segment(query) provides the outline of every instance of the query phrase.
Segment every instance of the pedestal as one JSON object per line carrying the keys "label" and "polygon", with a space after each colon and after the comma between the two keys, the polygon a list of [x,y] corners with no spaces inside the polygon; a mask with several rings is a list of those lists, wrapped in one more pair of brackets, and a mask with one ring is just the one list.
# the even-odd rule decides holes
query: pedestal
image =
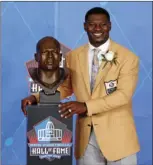
{"label": "pedestal", "polygon": [[44,102],[44,104],[32,105],[27,107],[27,113],[28,111],[27,120],[27,141],[28,145],[27,146],[27,165],[62,165],[60,164],[72,165],[73,153],[72,154],[73,148],[73,142],[72,137],[73,129],[73,118],[67,119],[65,119],[61,118],[59,113],[58,112],[59,108],[58,107],[58,103],[45,104]]}

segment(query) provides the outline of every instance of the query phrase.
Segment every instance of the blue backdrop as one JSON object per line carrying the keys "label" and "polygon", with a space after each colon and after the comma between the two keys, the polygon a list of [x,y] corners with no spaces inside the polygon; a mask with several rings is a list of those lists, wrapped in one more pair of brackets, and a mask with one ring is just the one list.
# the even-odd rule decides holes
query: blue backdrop
{"label": "blue backdrop", "polygon": [[26,145],[26,120],[20,109],[20,100],[28,95],[28,90],[27,71],[24,63],[32,59],[35,51],[35,44],[40,38],[47,35],[51,35],[57,38],[62,43],[68,47],[73,49],[87,42],[87,37],[83,29],[84,16],[87,10],[93,7],[98,6],[104,7],[110,12],[112,24],[111,38],[117,42],[127,47],[139,56],[141,60],[139,82],[133,99],[134,103],[133,106],[136,125],[141,147],[141,151],[138,155],[138,159],[139,165],[152,165],[152,152],[151,148],[152,144],[152,78],[152,6],[151,2],[2,2],[2,9],[1,13],[2,19],[2,76],[2,131],[1,135],[2,139],[2,165],[25,165],[26,159],[26,153],[25,149]]}

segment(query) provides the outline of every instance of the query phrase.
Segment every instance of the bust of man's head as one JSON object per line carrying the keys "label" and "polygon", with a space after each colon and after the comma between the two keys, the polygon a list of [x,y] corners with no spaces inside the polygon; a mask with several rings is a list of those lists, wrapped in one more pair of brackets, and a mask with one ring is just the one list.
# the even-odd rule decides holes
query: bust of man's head
{"label": "bust of man's head", "polygon": [[54,92],[65,78],[66,76],[65,70],[62,68],[60,68],[60,63],[62,58],[62,54],[60,52],[60,43],[54,38],[50,36],[48,36],[39,40],[36,46],[35,60],[36,60],[38,64],[38,68],[31,68],[29,71],[29,73],[34,82],[41,86],[44,90],[45,91],[46,89],[49,94],[52,89]]}
{"label": "bust of man's head", "polygon": [[55,38],[51,37],[45,37],[38,41],[38,42],[36,46],[35,60],[38,62],[38,68],[46,71],[56,71],[54,70],[59,69],[59,67],[61,59],[60,48],[60,44]]}

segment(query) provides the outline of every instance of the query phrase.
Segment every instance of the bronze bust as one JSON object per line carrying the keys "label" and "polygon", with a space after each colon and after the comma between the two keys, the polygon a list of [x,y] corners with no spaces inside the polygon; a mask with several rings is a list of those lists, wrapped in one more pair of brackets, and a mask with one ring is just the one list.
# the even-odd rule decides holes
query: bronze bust
{"label": "bronze bust", "polygon": [[[65,79],[68,73],[66,69],[62,68],[59,67],[61,61],[62,55],[60,52],[60,44],[55,38],[51,37],[45,37],[38,41],[36,48],[35,59],[38,63],[38,68],[30,68],[29,70],[29,74],[33,81],[39,85],[42,89],[41,93],[40,91],[40,102],[42,101],[41,99],[44,98],[46,103],[47,99],[49,103],[51,98],[46,96],[55,95],[57,91],[57,89],[60,85]],[[43,94],[43,97],[41,97],[42,96]]]}
{"label": "bronze bust", "polygon": [[[59,99],[60,95],[57,89],[60,85],[66,78],[68,74],[68,69],[58,67],[60,66],[60,62],[62,58],[62,54],[60,52],[60,43],[54,38],[50,36],[48,36],[39,40],[36,46],[35,60],[36,60],[38,64],[38,68],[29,68],[28,70],[29,74],[33,81],[39,85],[43,90],[38,94],[34,94],[25,98],[21,101],[21,108],[24,114],[27,115],[26,108],[27,105],[36,104],[40,102],[49,102],[54,101],[55,97],[53,96],[58,95],[57,100]],[[39,102],[38,100],[39,97]]]}

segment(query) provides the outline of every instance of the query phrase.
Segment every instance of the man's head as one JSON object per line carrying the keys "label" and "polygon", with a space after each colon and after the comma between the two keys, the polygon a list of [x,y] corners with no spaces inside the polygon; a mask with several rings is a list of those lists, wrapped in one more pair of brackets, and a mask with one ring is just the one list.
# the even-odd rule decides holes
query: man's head
{"label": "man's head", "polygon": [[60,48],[60,44],[55,38],[49,36],[45,37],[38,41],[38,42],[36,46],[35,60],[38,62],[38,67],[43,70],[55,70],[60,67],[59,66],[61,59]]}
{"label": "man's head", "polygon": [[96,7],[91,9],[86,13],[85,18],[84,28],[87,33],[90,42],[93,46],[97,47],[106,42],[109,37],[109,33],[111,29],[110,15],[109,14],[105,9],[98,7]]}

